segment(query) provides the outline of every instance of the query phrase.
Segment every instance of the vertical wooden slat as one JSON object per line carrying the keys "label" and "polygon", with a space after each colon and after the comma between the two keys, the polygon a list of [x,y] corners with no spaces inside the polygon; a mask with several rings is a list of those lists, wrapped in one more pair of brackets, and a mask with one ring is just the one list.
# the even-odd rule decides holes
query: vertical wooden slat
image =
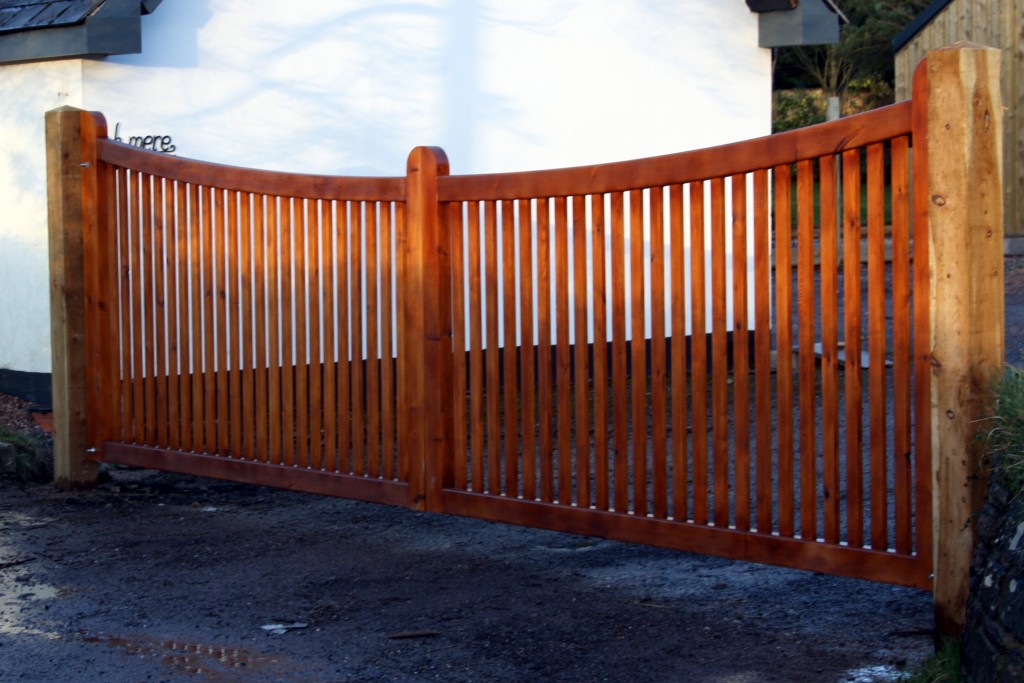
{"label": "vertical wooden slat", "polygon": [[477,492],[486,491],[485,474],[485,445],[483,330],[484,323],[482,309],[483,298],[481,268],[482,262],[480,226],[480,205],[476,202],[469,202],[467,206],[469,238],[470,300],[470,398],[471,444],[471,469],[472,489]]}
{"label": "vertical wooden slat", "polygon": [[462,203],[452,202],[446,206],[447,221],[452,268],[452,279],[453,379],[452,412],[454,425],[453,442],[454,457],[453,472],[455,487],[460,490],[466,490],[469,482],[466,455],[468,447],[467,433],[471,427],[467,412],[467,358],[469,347],[467,331],[466,308],[467,269],[464,242],[466,235],[462,212]]}
{"label": "vertical wooden slat", "polygon": [[299,401],[308,405],[308,456],[305,463],[307,467],[314,469],[322,468],[323,447],[322,438],[323,405],[322,374],[325,358],[322,347],[322,331],[320,298],[322,289],[321,282],[321,230],[317,200],[309,199],[305,201],[306,213],[306,271],[308,334],[308,348],[306,365],[308,374],[308,393],[299,394]]}
{"label": "vertical wooden slat", "polygon": [[690,183],[689,190],[691,263],[691,373],[692,423],[693,521],[697,524],[706,524],[708,519],[707,400],[707,339],[705,269],[705,191],[703,181]]}
{"label": "vertical wooden slat", "polygon": [[651,279],[650,299],[651,303],[651,367],[650,378],[652,438],[652,512],[655,517],[663,519],[668,516],[668,471],[666,363],[664,230],[665,222],[664,187],[655,187],[650,190],[650,245]]}
{"label": "vertical wooden slat", "polygon": [[519,495],[517,370],[516,366],[517,348],[516,336],[515,229],[513,203],[498,205],[498,217],[502,238],[502,265],[501,276],[504,317],[503,323],[504,421],[503,428],[504,442],[505,494],[514,497]]}
{"label": "vertical wooden slat", "polygon": [[320,222],[322,234],[321,252],[322,258],[322,286],[324,318],[323,333],[324,354],[322,375],[323,387],[323,458],[320,466],[328,471],[336,471],[338,450],[337,436],[338,418],[338,405],[336,389],[339,362],[336,347],[336,333],[339,325],[335,295],[337,288],[337,245],[338,233],[334,214],[335,202],[322,200],[320,204]]}
{"label": "vertical wooden slat", "polygon": [[793,384],[792,349],[792,172],[789,164],[775,167],[773,174],[775,189],[776,307],[776,355],[777,371],[776,376],[778,476],[778,519],[779,535],[791,538],[794,534],[795,513],[794,484]]}
{"label": "vertical wooden slat", "polygon": [[572,416],[571,369],[569,315],[569,273],[567,199],[559,196],[555,200],[556,282],[556,375],[557,393],[556,408],[557,412],[558,484],[558,503],[572,504]]}
{"label": "vertical wooden slat", "polygon": [[591,496],[590,485],[592,468],[590,462],[590,430],[588,405],[590,397],[588,365],[588,336],[587,313],[588,308],[587,279],[587,240],[586,197],[579,195],[572,198],[573,261],[574,281],[573,299],[574,325],[574,356],[575,370],[574,374],[575,428],[576,444],[575,463],[577,496],[576,505],[585,509],[591,507]]}
{"label": "vertical wooden slat", "polygon": [[301,468],[309,467],[310,443],[310,407],[309,400],[311,359],[310,348],[312,344],[310,305],[313,293],[308,289],[311,265],[308,259],[309,244],[312,240],[312,228],[308,221],[308,210],[309,200],[294,198],[291,203],[293,224],[293,256],[294,328],[294,427],[295,458],[293,464]]}
{"label": "vertical wooden slat", "polygon": [[232,191],[227,194],[227,251],[226,256],[227,264],[225,272],[228,283],[227,331],[230,336],[227,368],[229,375],[229,419],[230,439],[229,454],[235,458],[245,457],[242,448],[242,420],[243,410],[241,392],[241,372],[245,340],[241,333],[241,315],[240,270],[242,266],[238,232],[239,228],[239,196],[237,192]]}
{"label": "vertical wooden slat", "polygon": [[240,196],[240,206],[241,306],[239,336],[242,347],[239,358],[242,376],[242,420],[240,424],[244,451],[237,455],[250,460],[255,457],[256,449],[255,436],[256,432],[254,343],[256,334],[253,301],[253,275],[252,268],[254,233],[252,219],[252,194],[243,192]]}
{"label": "vertical wooden slat", "polygon": [[282,393],[282,368],[287,366],[283,360],[282,349],[281,282],[287,265],[283,255],[282,225],[279,214],[283,208],[279,198],[272,196],[267,198],[267,240],[268,248],[267,261],[268,283],[268,389],[268,443],[267,462],[278,464],[283,463],[282,438],[281,431],[283,418]]}
{"label": "vertical wooden slat", "polygon": [[180,371],[178,338],[178,295],[179,283],[177,275],[180,256],[178,248],[175,181],[162,181],[162,203],[165,228],[166,280],[166,314],[167,318],[166,337],[167,350],[166,383],[166,394],[168,431],[166,443],[168,448],[179,449],[181,421],[180,408]]}
{"label": "vertical wooden slat", "polygon": [[192,388],[191,380],[195,376],[192,358],[192,347],[190,341],[190,325],[191,321],[188,283],[191,270],[189,233],[196,227],[189,220],[189,213],[187,187],[184,182],[175,182],[176,243],[177,263],[176,272],[178,295],[177,300],[178,310],[176,315],[178,336],[177,347],[177,365],[179,396],[178,402],[180,422],[178,443],[171,445],[186,451],[192,450],[193,446],[191,426],[196,418],[191,406]]}
{"label": "vertical wooden slat", "polygon": [[214,233],[216,225],[215,220],[215,188],[204,188],[201,192],[202,210],[203,312],[202,342],[204,362],[203,372],[204,414],[205,421],[204,432],[204,452],[211,454],[218,454],[217,429],[217,415],[220,407],[217,402],[216,369],[215,301],[217,290],[215,275]]}
{"label": "vertical wooden slat", "polygon": [[804,160],[797,163],[798,287],[797,295],[798,331],[800,438],[800,534],[803,539],[812,540],[817,539],[817,490],[816,399],[815,314],[814,230],[815,226],[814,203],[814,161]]}
{"label": "vertical wooden slat", "polygon": [[769,187],[769,175],[767,170],[758,170],[753,173],[754,211],[754,304],[755,318],[754,333],[755,367],[756,513],[756,528],[759,533],[771,533],[773,529],[773,460],[771,408],[772,395],[771,328],[771,249]]}
{"label": "vertical wooden slat", "polygon": [[253,459],[264,463],[267,459],[268,426],[270,421],[268,403],[268,383],[269,368],[267,344],[268,327],[267,322],[268,288],[270,280],[270,267],[273,262],[267,255],[268,223],[267,217],[268,209],[266,196],[256,194],[253,198],[254,213],[252,226],[253,242],[253,264],[255,289],[254,298],[254,348],[255,400],[254,423],[255,433]]}
{"label": "vertical wooden slat", "polygon": [[153,247],[153,330],[154,340],[153,377],[155,400],[153,412],[154,443],[166,447],[168,443],[169,421],[169,405],[167,367],[166,361],[168,352],[166,323],[167,307],[167,255],[166,246],[167,234],[164,210],[163,178],[155,177],[151,179],[152,226],[151,231]]}
{"label": "vertical wooden slat", "polygon": [[116,179],[118,196],[117,213],[119,256],[119,305],[121,349],[121,377],[120,390],[123,413],[121,429],[121,438],[126,441],[134,441],[135,435],[133,363],[134,347],[131,324],[133,306],[131,294],[132,290],[132,265],[130,231],[128,217],[128,189],[129,183],[127,171],[119,168],[116,172]]}
{"label": "vertical wooden slat", "polygon": [[732,200],[731,204],[732,224],[733,358],[733,373],[735,502],[735,527],[740,530],[751,529],[750,479],[749,331],[748,318],[747,198],[747,175],[736,175],[731,178]]}
{"label": "vertical wooden slat", "polygon": [[212,333],[215,337],[216,389],[216,414],[214,418],[217,437],[215,451],[217,455],[228,455],[230,451],[230,430],[228,366],[229,360],[228,337],[234,332],[228,328],[228,318],[230,274],[227,263],[231,257],[227,254],[226,237],[228,230],[228,209],[224,190],[217,188],[210,191],[213,197],[214,255],[215,259],[213,267],[214,281],[214,301],[215,321]]}
{"label": "vertical wooden slat", "polygon": [[885,230],[884,198],[885,189],[884,144],[873,144],[868,147],[867,155],[868,312],[870,478],[871,521],[871,545],[874,550],[887,550],[888,516],[886,395],[886,333]]}
{"label": "vertical wooden slat", "polygon": [[497,254],[498,232],[495,202],[489,201],[484,203],[485,243],[485,269],[484,273],[486,293],[486,394],[487,416],[486,422],[487,458],[487,490],[493,494],[501,493],[501,454],[500,450],[501,422],[500,351],[498,339],[498,292],[499,278]]}
{"label": "vertical wooden slat", "polygon": [[398,416],[404,417],[401,400],[401,388],[404,384],[403,367],[400,360],[402,345],[404,341],[405,328],[397,322],[404,309],[407,292],[401,285],[405,280],[405,271],[400,257],[402,245],[401,235],[405,234],[405,202],[398,201],[393,204],[393,227],[392,240],[394,283],[395,330],[393,335],[395,342],[393,353],[394,359],[394,377],[395,389],[393,401],[396,417],[392,420],[395,424],[396,471],[394,476],[401,481],[409,481],[409,473],[412,462],[410,453],[402,449],[401,444],[404,431],[404,423],[399,421]]}
{"label": "vertical wooden slat", "polygon": [[[382,202],[380,209],[380,260],[381,306],[381,439],[382,475],[385,479],[393,479],[395,474],[395,389],[394,385],[395,367],[393,319],[395,314],[393,288],[394,271],[392,258],[393,210],[391,202]],[[464,385],[456,384],[458,392],[464,392]],[[459,430],[464,431],[460,425]]]}
{"label": "vertical wooden slat", "polygon": [[861,264],[861,150],[854,149],[843,153],[843,279],[845,363],[844,374],[846,485],[846,513],[847,543],[853,547],[864,546],[863,489],[861,339],[862,335]]}
{"label": "vertical wooden slat", "polygon": [[201,222],[201,204],[203,193],[197,185],[190,184],[188,188],[189,219],[190,227],[190,263],[192,302],[189,314],[191,337],[191,370],[193,421],[192,450],[196,452],[205,452],[205,366],[206,360],[202,331],[204,319],[204,304],[205,300],[202,280],[205,269],[205,259],[203,258],[204,226]]}
{"label": "vertical wooden slat", "polygon": [[280,311],[282,367],[281,378],[281,464],[292,466],[296,465],[295,456],[296,438],[295,389],[297,358],[296,348],[298,331],[293,320],[294,310],[298,309],[296,287],[297,283],[301,282],[296,262],[295,245],[298,241],[295,237],[294,212],[294,199],[282,197],[280,209],[281,293]]}
{"label": "vertical wooden slat", "polygon": [[522,456],[522,494],[525,499],[532,500],[537,498],[536,457],[536,427],[538,420],[535,411],[536,386],[535,379],[534,307],[533,284],[533,231],[532,204],[530,199],[519,199],[517,203],[519,234],[520,306],[521,330],[521,392]]}
{"label": "vertical wooden slat", "polygon": [[605,215],[605,194],[591,195],[591,242],[593,291],[591,300],[593,309],[593,399],[594,461],[594,503],[598,510],[609,510],[608,392],[607,353],[608,349],[606,272],[605,265],[606,234]]}
{"label": "vertical wooden slat", "polygon": [[712,326],[712,390],[713,513],[715,526],[727,527],[730,521],[729,504],[730,475],[729,468],[729,448],[730,444],[727,319],[725,183],[724,178],[715,178],[710,181],[711,195],[711,274]]}
{"label": "vertical wooden slat", "polygon": [[364,292],[364,211],[365,205],[362,201],[351,203],[349,252],[351,283],[350,287],[351,341],[352,357],[350,375],[351,443],[351,472],[357,475],[363,475],[365,471],[365,391],[364,376],[365,360],[369,357],[365,350],[365,333],[363,322],[366,303]]}
{"label": "vertical wooden slat", "polygon": [[671,374],[672,440],[672,517],[678,521],[685,521],[688,516],[687,500],[688,496],[687,437],[688,425],[687,414],[686,331],[686,296],[685,243],[683,209],[683,189],[681,185],[672,185],[669,190],[671,255],[670,264],[671,290]]}
{"label": "vertical wooden slat", "polygon": [[632,445],[633,510],[637,515],[648,515],[647,397],[645,326],[644,243],[644,199],[642,190],[631,190],[629,194],[630,214],[630,277],[631,326]]}
{"label": "vertical wooden slat", "polygon": [[911,366],[912,360],[910,290],[909,171],[908,162],[909,146],[907,137],[898,137],[891,143],[892,275],[893,363],[894,452],[895,524],[895,548],[898,553],[909,554],[913,548],[912,520],[911,433]]}
{"label": "vertical wooden slat", "polygon": [[551,328],[552,324],[551,309],[550,206],[548,198],[542,198],[537,200],[537,226],[538,296],[539,300],[538,313],[538,420],[540,452],[540,497],[542,501],[551,502],[554,497],[553,465],[552,461],[554,448],[551,427],[554,417],[552,390]]}
{"label": "vertical wooden slat", "polygon": [[614,493],[613,502],[614,510],[618,512],[629,512],[629,501],[628,404],[623,398],[628,395],[626,343],[625,242],[624,198],[622,193],[611,193],[611,246],[610,257],[612,261],[611,273],[612,281],[612,389],[614,453],[613,478]]}
{"label": "vertical wooden slat", "polygon": [[339,324],[338,331],[338,369],[336,382],[337,386],[339,425],[338,430],[338,455],[336,468],[339,472],[348,473],[353,472],[352,451],[352,413],[351,409],[352,373],[356,363],[353,351],[355,344],[352,321],[353,309],[351,295],[352,286],[350,260],[352,227],[351,222],[351,202],[344,201],[337,204],[337,227],[336,254],[338,288],[337,299]]}
{"label": "vertical wooden slat", "polygon": [[144,389],[143,418],[143,440],[148,445],[157,445],[157,356],[156,339],[157,335],[156,286],[156,253],[152,199],[152,189],[153,177],[147,174],[138,174],[141,197],[138,206],[137,223],[142,260],[139,275],[141,279],[141,294],[143,299],[140,305],[141,321],[140,330],[142,337],[142,381]]}
{"label": "vertical wooden slat", "polygon": [[366,202],[365,234],[366,304],[366,334],[367,338],[366,365],[367,451],[368,475],[375,478],[380,476],[380,375],[381,355],[379,345],[379,288],[380,274],[378,250],[379,220],[376,202]]}
{"label": "vertical wooden slat", "polygon": [[839,411],[838,278],[838,226],[836,157],[827,155],[819,160],[820,214],[819,242],[820,246],[821,313],[821,412],[824,540],[828,543],[838,543],[840,539]]}

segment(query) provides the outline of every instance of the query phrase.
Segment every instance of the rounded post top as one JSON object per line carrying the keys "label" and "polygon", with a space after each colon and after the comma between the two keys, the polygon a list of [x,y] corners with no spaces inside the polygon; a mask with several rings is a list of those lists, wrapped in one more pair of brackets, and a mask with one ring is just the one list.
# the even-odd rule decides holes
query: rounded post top
{"label": "rounded post top", "polygon": [[410,152],[407,163],[407,170],[410,174],[423,171],[426,169],[436,169],[433,174],[439,176],[445,176],[449,174],[450,167],[447,155],[441,147],[435,146],[418,146]]}

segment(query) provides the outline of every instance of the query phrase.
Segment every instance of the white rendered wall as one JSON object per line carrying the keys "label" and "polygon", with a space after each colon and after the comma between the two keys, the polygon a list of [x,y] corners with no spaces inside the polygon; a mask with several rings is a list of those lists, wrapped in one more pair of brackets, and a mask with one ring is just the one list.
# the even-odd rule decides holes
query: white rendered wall
{"label": "white rendered wall", "polygon": [[32,372],[50,372],[50,354],[48,252],[44,112],[65,105],[82,106],[82,60],[64,60],[37,64],[25,64],[0,67],[0,368]]}
{"label": "white rendered wall", "polygon": [[[711,4],[705,0],[451,0],[391,3],[357,0],[169,0],[143,19],[143,54],[84,61],[81,100],[19,102],[20,118],[42,121],[45,110],[68,102],[103,112],[121,136],[171,135],[178,155],[241,166],[335,174],[401,175],[410,149],[425,144],[443,146],[455,174],[572,166],[669,153],[764,135],[770,131],[770,52],[757,47],[757,17],[739,0]],[[40,132],[19,163],[33,168],[38,185],[16,231],[0,226],[0,320],[25,319],[23,327],[0,347],[0,366],[21,370],[49,370],[49,345],[46,264],[45,156]],[[6,293],[12,281],[38,294],[39,304],[24,308]],[[0,66],[0,116],[6,116],[9,74],[20,67]],[[12,164],[3,127],[0,169]],[[8,205],[8,182],[0,177],[0,205]],[[8,256],[14,243],[22,253]]]}

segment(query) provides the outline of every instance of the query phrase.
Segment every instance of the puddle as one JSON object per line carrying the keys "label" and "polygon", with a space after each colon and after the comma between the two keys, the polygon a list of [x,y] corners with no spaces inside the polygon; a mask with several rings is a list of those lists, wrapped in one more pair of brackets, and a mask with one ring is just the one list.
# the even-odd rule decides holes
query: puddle
{"label": "puddle", "polygon": [[906,672],[899,669],[893,666],[880,665],[878,666],[871,666],[849,671],[840,679],[846,683],[878,683],[899,680]]}
{"label": "puddle", "polygon": [[232,681],[245,679],[244,672],[285,673],[289,668],[283,660],[244,648],[156,639],[141,636],[132,638],[86,633],[79,634],[84,642],[106,645],[131,656],[152,658],[175,670],[212,681]]}

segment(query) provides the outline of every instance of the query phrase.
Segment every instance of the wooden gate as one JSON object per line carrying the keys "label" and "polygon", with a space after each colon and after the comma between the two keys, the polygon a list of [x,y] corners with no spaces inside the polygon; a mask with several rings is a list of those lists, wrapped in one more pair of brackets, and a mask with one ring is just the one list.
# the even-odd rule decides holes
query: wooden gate
{"label": "wooden gate", "polygon": [[[929,588],[936,568],[934,551],[963,542],[962,507],[933,524],[933,484],[971,475],[964,456],[978,402],[957,389],[968,379],[980,394],[1001,358],[1001,319],[963,302],[1002,287],[997,222],[979,215],[976,202],[996,213],[998,201],[972,200],[965,173],[976,162],[974,182],[998,182],[998,166],[948,155],[940,145],[982,147],[999,112],[977,92],[988,51],[958,50],[921,68],[914,100],[820,126],[706,150],[583,168],[476,176],[451,176],[441,149],[414,149],[404,178],[345,178],[285,174],[218,166],[142,151],[107,139],[102,116],[71,110],[50,112],[50,148],[62,150],[65,171],[56,182],[55,254],[61,257],[59,339],[70,337],[67,311],[84,310],[85,353],[78,370],[54,371],[60,404],[60,383],[76,376],[86,400],[79,438],[88,458],[57,472],[65,481],[89,479],[91,462],[103,461],[220,477]],[[974,93],[960,103],[979,125],[947,135],[955,113],[928,102],[940,83]],[[74,229],[75,198],[82,248],[81,302],[76,303],[67,247],[60,244]],[[961,471],[932,466],[933,449],[951,444]],[[74,355],[58,342],[54,358]],[[955,313],[935,302],[956,299]]]}

